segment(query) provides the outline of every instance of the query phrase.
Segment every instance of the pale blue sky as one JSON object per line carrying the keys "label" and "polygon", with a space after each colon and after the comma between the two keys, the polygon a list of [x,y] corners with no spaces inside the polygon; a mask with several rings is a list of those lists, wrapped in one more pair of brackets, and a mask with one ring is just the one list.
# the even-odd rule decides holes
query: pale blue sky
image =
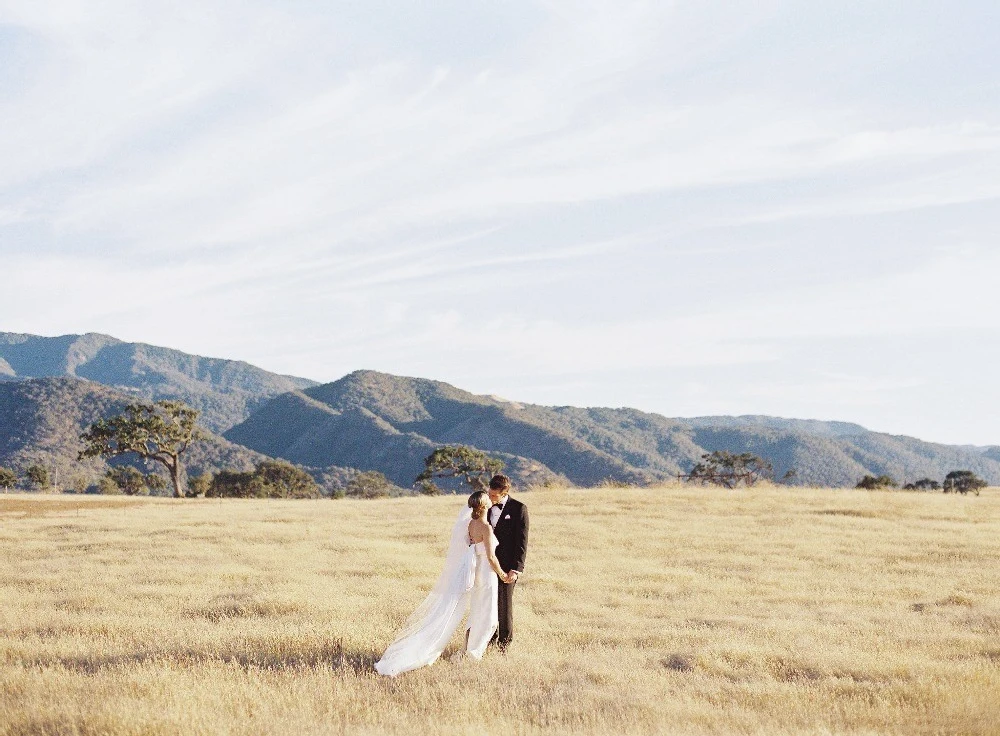
{"label": "pale blue sky", "polygon": [[673,416],[756,413],[860,422],[875,429],[953,443],[1000,444],[1000,393],[996,388],[1000,303],[1000,8],[988,2],[483,2],[314,2],[0,1],[0,254],[4,270],[0,329],[50,335],[96,331],[328,381],[360,367],[441,379],[472,391],[545,404],[632,406]]}

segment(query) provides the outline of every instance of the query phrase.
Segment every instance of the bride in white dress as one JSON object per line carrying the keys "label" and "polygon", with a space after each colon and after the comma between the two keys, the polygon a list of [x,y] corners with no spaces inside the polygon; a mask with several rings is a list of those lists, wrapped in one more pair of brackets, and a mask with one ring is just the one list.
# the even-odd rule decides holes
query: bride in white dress
{"label": "bride in white dress", "polygon": [[469,497],[468,507],[462,510],[453,528],[449,550],[442,573],[429,595],[411,615],[375,667],[379,674],[392,676],[434,663],[439,657],[468,610],[465,648],[457,653],[454,658],[481,658],[498,625],[497,608],[498,575],[507,583],[509,577],[502,569],[495,555],[497,540],[485,517],[490,504],[488,493],[478,490]]}

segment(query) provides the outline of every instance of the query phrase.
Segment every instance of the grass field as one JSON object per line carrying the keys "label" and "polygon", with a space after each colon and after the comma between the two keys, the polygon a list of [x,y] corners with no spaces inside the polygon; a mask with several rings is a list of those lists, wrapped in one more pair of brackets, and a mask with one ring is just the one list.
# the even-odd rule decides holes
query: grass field
{"label": "grass field", "polygon": [[508,656],[490,655],[481,663],[440,663],[392,680],[373,675],[372,663],[437,577],[452,520],[464,498],[449,497],[356,501],[224,501],[0,495],[0,734],[627,733],[1000,734],[1000,492],[988,489],[981,497],[774,488],[735,492],[679,487],[661,489],[548,490],[521,495],[533,514],[528,567],[515,595],[516,639]]}

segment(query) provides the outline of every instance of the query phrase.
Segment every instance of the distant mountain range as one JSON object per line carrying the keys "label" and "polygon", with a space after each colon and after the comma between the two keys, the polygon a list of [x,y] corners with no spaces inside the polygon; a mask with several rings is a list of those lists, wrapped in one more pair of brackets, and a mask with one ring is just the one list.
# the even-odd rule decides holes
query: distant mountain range
{"label": "distant mountain range", "polygon": [[[78,435],[95,420],[119,412],[135,396],[91,382],[73,378],[42,378],[0,383],[0,465],[24,469],[33,464],[40,464],[47,468],[60,486],[87,488],[109,466],[101,459],[76,460],[81,446]],[[247,448],[234,444],[208,431],[205,440],[193,444],[186,455],[187,469],[192,475],[224,468],[248,470],[266,457]]]}
{"label": "distant mountain range", "polygon": [[423,458],[441,444],[468,444],[501,457],[521,485],[552,481],[594,486],[602,482],[647,483],[669,479],[690,469],[703,453],[715,450],[749,451],[772,461],[778,478],[792,468],[798,485],[853,486],[864,474],[889,475],[903,482],[925,477],[939,479],[955,468],[972,470],[992,484],[1000,484],[1000,447],[972,448],[929,443],[913,438],[872,432],[857,424],[760,416],[672,418],[633,409],[547,407],[476,395],[437,381],[360,370],[328,384],[271,373],[242,362],[206,358],[95,334],[49,338],[0,332],[0,465],[24,466],[30,459],[46,458],[67,473],[97,473],[101,468],[75,463],[79,432],[98,416],[106,416],[134,398],[180,398],[203,412],[204,424],[216,434],[188,457],[192,472],[230,467],[244,469],[266,457],[278,457],[307,467],[330,488],[343,483],[356,470],[380,470],[400,486],[409,486],[423,467]]}
{"label": "distant mountain range", "polygon": [[71,376],[118,388],[124,392],[151,399],[176,398],[201,411],[201,422],[212,431],[221,432],[246,419],[252,411],[269,399],[287,392],[316,385],[314,381],[271,373],[244,362],[200,357],[165,348],[139,343],[127,343],[106,335],[94,334],[48,337],[11,333],[0,333],[0,380]]}
{"label": "distant mountain range", "polygon": [[855,424],[754,416],[673,419],[632,409],[553,407],[517,403],[469,393],[444,383],[361,370],[334,382],[283,395],[262,406],[245,421],[225,433],[226,439],[265,453],[308,465],[331,464],[378,468],[402,485],[411,482],[431,448],[445,444],[467,444],[495,454],[504,452],[517,458],[517,471],[528,467],[538,481],[551,474],[581,485],[594,485],[606,480],[642,484],[671,478],[690,469],[703,453],[718,450],[755,453],[771,461],[779,478],[791,469],[796,470],[794,484],[851,487],[865,474],[889,474],[901,482],[926,477],[940,479],[952,469],[969,469],[993,483],[1000,483],[1000,463],[993,454],[869,431]]}

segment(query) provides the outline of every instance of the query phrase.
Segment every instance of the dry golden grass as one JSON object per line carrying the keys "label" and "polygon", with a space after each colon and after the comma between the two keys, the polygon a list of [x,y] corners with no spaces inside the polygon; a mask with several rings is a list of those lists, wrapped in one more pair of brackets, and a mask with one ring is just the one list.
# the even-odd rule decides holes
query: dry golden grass
{"label": "dry golden grass", "polygon": [[450,524],[463,499],[452,497],[357,501],[187,501],[0,496],[0,630],[0,734],[640,733],[1000,734],[1000,492],[988,491],[978,498],[912,493],[771,489],[738,492],[676,487],[656,491],[620,489],[538,491],[526,496],[533,522],[528,571],[516,594],[517,635],[511,654],[463,664],[445,662],[390,680],[373,675],[371,664],[437,576]]}

